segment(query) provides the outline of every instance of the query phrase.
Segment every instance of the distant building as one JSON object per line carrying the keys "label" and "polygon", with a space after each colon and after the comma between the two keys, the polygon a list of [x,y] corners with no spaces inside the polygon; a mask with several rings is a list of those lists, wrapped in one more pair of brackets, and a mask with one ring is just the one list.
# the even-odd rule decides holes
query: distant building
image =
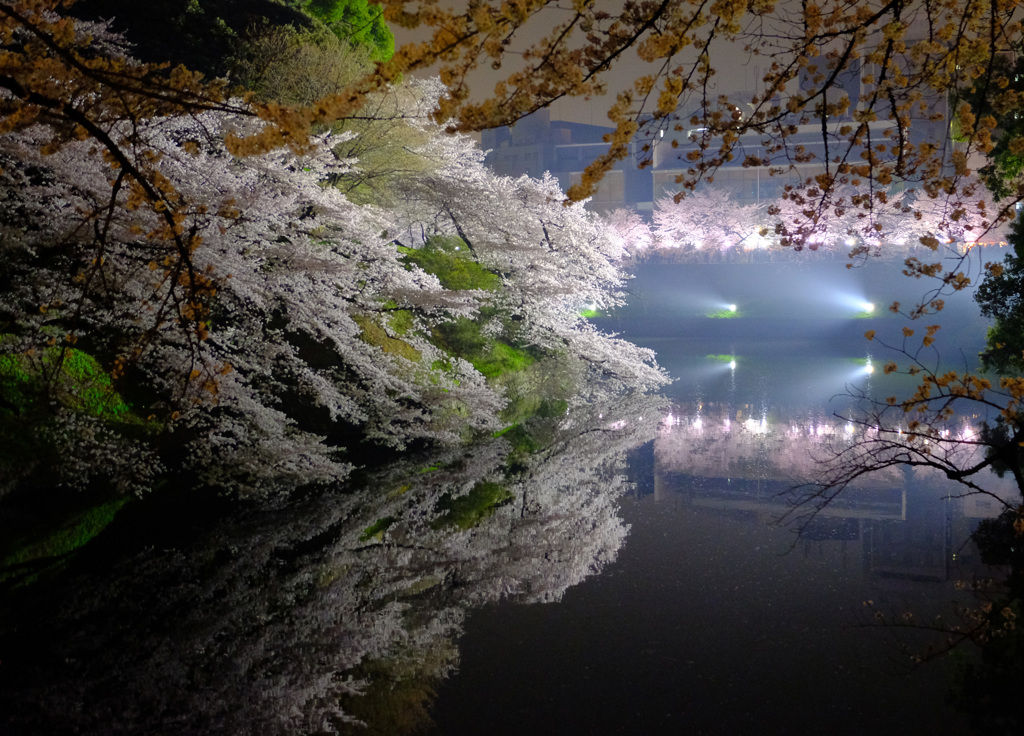
{"label": "distant building", "polygon": [[[865,72],[878,73],[857,63],[840,75],[828,92],[829,102],[837,102],[844,96],[852,102],[846,113],[828,118],[825,127],[831,144],[827,149],[820,118],[800,125],[797,115],[791,117],[796,130],[787,137],[787,150],[768,155],[762,135],[753,132],[742,136],[732,159],[721,164],[713,175],[713,186],[729,188],[733,200],[743,204],[778,201],[787,184],[798,184],[822,171],[826,160],[832,162],[842,149],[839,133],[841,126],[855,124],[852,113],[862,96],[872,91],[861,82]],[[481,135],[481,147],[488,151],[487,162],[497,173],[514,176],[525,174],[538,177],[548,170],[566,189],[580,180],[584,167],[608,149],[603,137],[614,130],[610,127],[551,120],[546,108],[510,127],[486,131]],[[659,198],[679,191],[678,177],[685,177],[692,165],[686,156],[697,150],[702,129],[689,124],[690,115],[681,111],[678,120],[683,130],[665,129],[655,136],[650,154],[644,154],[638,142],[633,152],[605,176],[590,205],[599,212],[625,207],[648,213]],[[948,102],[944,95],[936,92],[926,109],[915,107],[909,132],[909,143],[934,142],[947,152],[951,149]],[[890,142],[897,133],[893,121],[881,120],[871,123],[871,144]],[[735,91],[728,94],[744,115],[743,100],[753,99],[755,91]],[[766,160],[763,166],[743,166],[747,155]],[[807,70],[798,81],[800,89],[813,89]],[[787,167],[789,171],[777,176],[768,175],[770,168]],[[859,151],[852,151],[846,158],[853,163],[861,163]],[[637,164],[649,155],[653,165],[640,169]]]}
{"label": "distant building", "polygon": [[[564,190],[578,183],[586,166],[608,149],[602,137],[612,132],[610,127],[562,121],[551,121],[549,110],[543,109],[522,120],[514,126],[482,131],[480,145],[487,153],[486,163],[498,174],[509,176],[528,175],[538,177],[549,171],[558,180]],[[639,169],[637,163],[642,157],[638,154],[618,163],[613,170],[607,173],[591,201],[591,209],[605,211],[626,207],[641,211],[650,211],[652,207],[652,181],[649,169]]]}

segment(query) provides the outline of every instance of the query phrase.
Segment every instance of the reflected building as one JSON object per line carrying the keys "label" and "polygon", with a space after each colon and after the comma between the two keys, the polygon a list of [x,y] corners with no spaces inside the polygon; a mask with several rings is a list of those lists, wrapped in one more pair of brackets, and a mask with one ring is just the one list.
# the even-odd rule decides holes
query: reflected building
{"label": "reflected building", "polygon": [[[819,462],[857,439],[857,429],[840,419],[811,411],[787,413],[714,403],[675,406],[664,420],[653,446],[649,482],[644,484],[656,503],[682,503],[695,509],[765,524],[792,518],[798,535],[794,548],[806,554],[833,555],[844,566],[859,565],[881,585],[900,585],[899,581],[939,581],[962,577],[966,570],[981,565],[973,546],[965,544],[980,518],[994,518],[1003,509],[996,497],[978,496],[957,497],[963,489],[936,471],[896,467],[869,474],[812,516],[794,507],[794,488],[812,481],[820,470]],[[1018,495],[1012,481],[992,476],[986,484],[996,496],[1010,500]]]}

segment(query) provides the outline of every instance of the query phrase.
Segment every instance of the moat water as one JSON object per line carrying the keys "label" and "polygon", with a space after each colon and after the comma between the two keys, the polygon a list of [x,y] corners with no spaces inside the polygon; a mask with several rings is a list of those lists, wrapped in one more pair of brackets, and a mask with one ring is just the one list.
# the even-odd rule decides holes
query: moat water
{"label": "moat water", "polygon": [[[985,572],[968,537],[979,522],[1000,510],[993,499],[951,497],[951,487],[929,474],[892,471],[854,489],[808,523],[787,524],[787,490],[818,472],[817,459],[849,440],[856,395],[903,395],[913,384],[881,372],[906,323],[886,312],[885,304],[920,291],[890,263],[847,272],[842,263],[737,265],[647,266],[639,270],[628,307],[597,322],[653,349],[674,380],[661,398],[629,400],[575,412],[553,444],[506,489],[509,496],[478,524],[455,527],[439,515],[448,494],[483,490],[504,472],[507,449],[499,440],[456,457],[416,458],[363,479],[363,490],[300,496],[269,505],[226,510],[202,499],[159,501],[126,513],[59,577],[26,594],[4,613],[0,660],[0,730],[4,733],[257,733],[612,734],[768,734],[967,733],[967,722],[947,703],[951,670],[943,660],[913,668],[909,654],[927,643],[875,625],[874,612],[923,618],[946,614],[965,597],[956,584]],[[986,328],[967,294],[943,311],[937,362],[962,369],[972,367]],[[991,488],[1008,496],[1014,492],[992,477]]]}

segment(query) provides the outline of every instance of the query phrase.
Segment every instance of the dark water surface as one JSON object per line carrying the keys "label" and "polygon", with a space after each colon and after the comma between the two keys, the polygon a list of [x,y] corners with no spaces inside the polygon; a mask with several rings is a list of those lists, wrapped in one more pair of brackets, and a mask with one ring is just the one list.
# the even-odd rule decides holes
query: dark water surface
{"label": "dark water surface", "polygon": [[[951,612],[956,580],[972,578],[980,565],[967,539],[980,518],[997,514],[996,506],[975,500],[948,500],[949,488],[933,479],[898,473],[880,479],[800,532],[773,524],[786,509],[778,494],[815,471],[812,458],[849,430],[834,414],[850,409],[849,386],[880,396],[905,392],[911,384],[867,370],[895,356],[862,336],[870,328],[896,342],[904,322],[880,312],[871,318],[844,311],[830,296],[840,292],[885,303],[915,290],[893,265],[846,272],[840,264],[795,269],[790,263],[761,267],[660,267],[641,270],[630,307],[604,323],[659,351],[659,361],[678,380],[666,391],[674,405],[655,442],[631,455],[632,492],[621,501],[622,516],[631,529],[617,560],[602,573],[569,590],[558,604],[525,606],[502,602],[468,614],[458,672],[443,684],[433,715],[442,734],[824,734],[969,733],[966,721],[945,702],[951,673],[946,661],[913,668],[899,643],[921,644],[874,627],[865,600],[882,610],[928,617]],[[982,347],[985,328],[969,298],[950,303],[942,319],[947,342],[943,359],[962,369]],[[705,319],[700,311],[716,301],[739,302],[738,319]]]}
{"label": "dark water surface", "polygon": [[[893,471],[855,489],[800,530],[774,523],[788,510],[779,493],[815,473],[814,458],[849,437],[847,386],[875,395],[906,394],[912,384],[874,370],[891,357],[865,330],[897,342],[904,323],[883,313],[864,315],[863,300],[884,304],[909,291],[898,268],[879,264],[851,273],[836,263],[641,268],[629,306],[600,323],[658,351],[660,363],[676,378],[663,399],[631,397],[549,418],[550,443],[509,470],[509,438],[499,438],[449,456],[407,459],[347,487],[250,504],[218,504],[176,489],[131,506],[58,575],[0,600],[0,734],[402,734],[832,734],[964,734],[967,723],[946,704],[950,673],[943,661],[910,672],[910,660],[892,631],[869,627],[874,609],[928,619],[962,599],[954,584],[980,572],[976,551],[965,542],[980,519],[996,515],[994,503],[948,498],[949,488],[931,476]],[[967,297],[943,313],[943,362],[960,368],[972,366],[986,328]],[[484,511],[460,511],[455,499],[472,499]],[[706,317],[735,302],[736,318]],[[355,716],[372,724],[370,732],[349,722]]]}

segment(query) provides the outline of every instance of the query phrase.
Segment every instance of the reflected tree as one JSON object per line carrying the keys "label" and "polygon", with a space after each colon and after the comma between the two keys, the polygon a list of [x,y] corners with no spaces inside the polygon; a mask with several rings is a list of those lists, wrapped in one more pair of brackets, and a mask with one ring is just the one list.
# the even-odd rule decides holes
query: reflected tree
{"label": "reflected tree", "polygon": [[[865,600],[865,623],[891,632],[908,661],[918,664],[953,653],[957,675],[951,695],[957,706],[969,714],[983,732],[1017,733],[1022,719],[1013,695],[1024,682],[1020,635],[1016,622],[1021,610],[1022,591],[1019,552],[1024,534],[1024,504],[1020,501],[1024,482],[1024,460],[1020,402],[1024,397],[1020,378],[1004,376],[993,381],[981,374],[940,370],[933,345],[938,325],[926,328],[924,336],[917,339],[912,329],[905,327],[902,346],[885,346],[901,355],[907,366],[901,370],[894,361],[884,365],[886,374],[904,373],[920,382],[915,393],[907,399],[892,397],[880,401],[861,392],[853,412],[843,417],[856,431],[831,447],[820,461],[820,474],[816,481],[791,490],[792,506],[785,517],[805,526],[842,495],[856,497],[859,485],[873,474],[895,469],[913,475],[916,485],[951,486],[947,499],[983,495],[1003,509],[997,518],[983,520],[971,537],[984,564],[992,566],[992,577],[957,581],[952,610],[936,617],[916,615],[912,609],[886,610]],[[1006,477],[1010,488],[996,481]]]}
{"label": "reflected tree", "polygon": [[985,563],[1004,576],[1000,578],[980,578],[958,581],[955,586],[963,600],[953,605],[952,611],[932,618],[918,616],[911,610],[893,611],[884,610],[871,600],[864,602],[864,626],[877,627],[891,634],[904,655],[916,666],[949,655],[953,664],[953,676],[949,696],[956,707],[968,715],[977,733],[1016,734],[1024,723],[1016,695],[1024,684],[1024,659],[1021,655],[1022,637],[1017,623],[1024,599],[1020,550],[1024,524],[1021,508],[1017,506],[1005,509],[998,517],[982,521],[971,537]]}
{"label": "reflected tree", "polygon": [[903,369],[893,360],[883,365],[884,374],[905,374],[920,382],[915,393],[907,398],[888,397],[881,401],[861,391],[852,395],[857,404],[843,419],[858,430],[852,440],[835,445],[821,461],[821,475],[815,482],[796,489],[794,513],[816,513],[866,476],[891,468],[907,468],[919,473],[931,473],[959,484],[962,495],[981,494],[995,498],[1005,509],[1015,506],[1013,499],[1005,499],[986,488],[990,473],[1010,474],[1018,494],[1024,487],[1024,456],[1019,451],[1022,435],[1020,402],[1024,399],[1020,378],[1002,377],[995,386],[990,379],[973,373],[939,369],[939,356],[933,345],[940,326],[930,325],[919,339],[912,328],[904,327],[902,346],[888,345],[869,331],[867,337],[902,356],[908,364]]}
{"label": "reflected tree", "polygon": [[[265,733],[322,732],[344,727],[360,714],[399,707],[396,701],[371,707],[359,697],[375,688],[369,677],[403,683],[395,691],[414,712],[431,683],[458,665],[455,643],[467,608],[507,598],[525,603],[559,600],[565,590],[613,562],[626,534],[615,503],[627,486],[622,471],[627,450],[653,437],[662,406],[652,399],[594,405],[591,411],[549,419],[552,440],[509,466],[513,442],[505,436],[479,446],[472,452],[420,457],[367,478],[364,490],[321,494],[297,494],[268,503],[203,509],[188,539],[159,533],[169,516],[166,508],[122,518],[108,532],[109,547],[93,547],[94,564],[70,568],[44,598],[20,599],[22,608],[8,607],[5,614],[0,721],[10,732],[46,732],[74,727],[79,733],[198,732]],[[447,519],[445,499],[469,497],[482,482],[500,485],[508,496],[464,527]],[[136,539],[134,555],[108,560],[104,553],[124,545],[125,538]]]}

